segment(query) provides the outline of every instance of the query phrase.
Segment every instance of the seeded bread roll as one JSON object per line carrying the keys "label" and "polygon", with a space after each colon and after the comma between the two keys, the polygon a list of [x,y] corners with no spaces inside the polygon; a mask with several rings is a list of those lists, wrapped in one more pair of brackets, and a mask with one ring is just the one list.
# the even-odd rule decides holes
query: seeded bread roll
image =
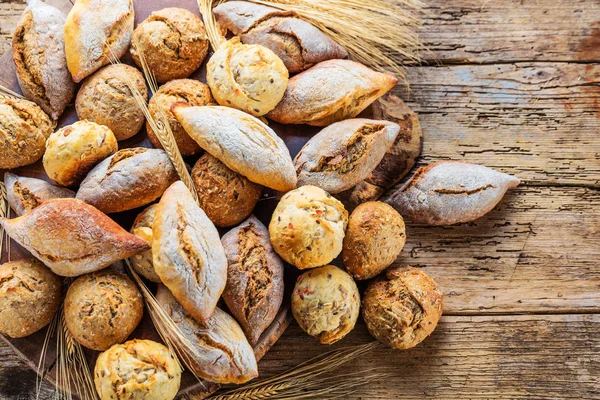
{"label": "seeded bread roll", "polygon": [[[137,216],[130,231],[134,235],[143,240],[151,246],[153,239],[153,223],[157,204],[153,204],[145,209],[144,211]],[[150,249],[135,255],[129,259],[133,268],[136,272],[152,282],[160,283],[161,281],[154,268],[152,256],[152,250]]]}
{"label": "seeded bread roll", "polygon": [[67,65],[73,79],[77,83],[103,66],[110,63],[111,53],[118,59],[124,55],[129,45],[133,31],[134,19],[134,13],[132,0],[76,0],[66,19],[64,26],[65,50]]}
{"label": "seeded bread roll", "polygon": [[394,262],[403,249],[406,240],[405,225],[401,216],[391,206],[381,202],[367,202],[358,206],[351,214],[343,244],[342,256],[344,265],[349,273],[357,280],[361,280],[373,278]]}
{"label": "seeded bread roll", "polygon": [[45,181],[40,179],[18,176],[7,172],[4,176],[4,183],[6,188],[7,200],[11,208],[13,209],[17,216],[21,216],[37,207],[43,202],[50,199],[59,198],[71,198],[75,197],[75,193],[68,189],[59,187],[52,185]]}
{"label": "seeded bread roll", "polygon": [[357,286],[349,274],[332,265],[328,265],[316,268],[302,274],[298,279],[292,293],[291,307],[294,317],[300,326],[305,332],[319,340],[323,344],[331,344],[337,342],[353,329],[358,318],[360,306],[360,298]]}
{"label": "seeded bread roll", "polygon": [[219,227],[228,227],[238,224],[251,214],[262,192],[262,187],[250,181],[243,176],[233,171],[220,161],[206,152],[196,163],[192,169],[191,176],[198,194],[200,206],[215,225]]}
{"label": "seeded bread roll", "polygon": [[[177,79],[166,83],[160,87],[150,100],[148,106],[149,111],[153,118],[158,119],[160,110],[165,113],[179,150],[183,156],[189,156],[197,154],[201,152],[201,148],[186,132],[179,122],[174,116],[170,109],[172,105],[178,102],[182,102],[192,106],[202,106],[216,104],[207,85],[199,81],[191,79]],[[149,123],[146,121],[146,128],[147,134],[154,147],[162,149],[160,142],[151,128]]]}
{"label": "seeded bread roll", "polygon": [[131,54],[138,67],[142,68],[139,54],[141,53],[149,69],[153,74],[158,83],[163,83],[173,79],[186,78],[199,68],[206,56],[209,44],[207,34],[203,23],[198,16],[188,10],[180,8],[165,8],[154,12],[134,29],[132,40]]}
{"label": "seeded bread roll", "polygon": [[79,183],[96,164],[118,151],[118,143],[112,131],[106,126],[83,120],[64,127],[51,134],[46,143],[46,151],[43,157],[43,165],[45,171],[51,179],[63,186],[71,186]]}
{"label": "seeded bread roll", "polygon": [[329,60],[320,63],[290,79],[283,98],[272,111],[268,113],[267,117],[277,122],[285,124],[307,124],[317,126],[326,126],[342,120],[355,117],[377,99],[394,87],[398,81],[393,75],[374,71],[359,63],[348,60]]}
{"label": "seeded bread roll", "polygon": [[246,1],[228,1],[217,6],[213,10],[219,26],[231,31],[235,35],[240,37],[242,42],[246,44],[258,44],[268,48],[281,58],[290,73],[300,72],[320,62],[332,59],[345,58],[349,55],[343,48],[317,28],[299,17],[294,11],[282,11],[275,8]]}
{"label": "seeded bread roll", "polygon": [[283,263],[274,251],[270,243],[267,229],[256,217],[252,216],[224,235],[221,239],[228,262],[228,275],[223,297],[229,309],[241,325],[251,344],[256,344],[263,331],[268,328],[278,313],[283,299],[284,287],[283,275],[284,269]]}
{"label": "seeded bread roll", "polygon": [[134,339],[112,347],[99,355],[96,361],[94,372],[94,381],[97,393],[101,400],[171,400],[175,398],[179,389],[181,377],[181,368],[174,354],[165,346],[155,341]]}
{"label": "seeded bread roll", "polygon": [[128,81],[134,84],[142,95],[145,101],[149,98],[144,78],[141,72],[135,68],[125,64],[117,64],[104,67],[86,79],[82,84],[77,94],[75,104],[78,117],[82,120],[88,120],[106,126],[111,129],[118,141],[127,139],[137,134],[144,124],[145,117],[127,83]]}
{"label": "seeded bread roll", "polygon": [[348,214],[341,203],[323,190],[314,186],[303,186],[285,194],[279,202],[272,216],[269,226],[270,239],[274,249],[284,260],[300,269],[313,268],[327,264],[340,254],[345,231],[348,220]]}
{"label": "seeded bread roll", "polygon": [[38,105],[26,100],[7,98],[0,98],[0,132],[0,169],[10,169],[31,164],[39,160],[44,154],[46,140],[53,131],[54,126],[51,120]]}
{"label": "seeded bread roll", "polygon": [[124,274],[118,273],[109,270],[105,270],[78,277],[70,286],[67,292],[64,303],[65,324],[74,339],[82,345],[93,350],[105,350],[115,344],[123,342],[133,331],[141,320],[143,313],[143,302],[142,297],[135,283]]}
{"label": "seeded bread roll", "polygon": [[165,150],[141,148],[127,148],[119,151],[112,156],[99,163],[86,177],[81,184],[77,194],[77,198],[94,206],[105,213],[112,213],[124,211],[147,205],[161,196],[171,183],[179,178]]}
{"label": "seeded bread roll", "polygon": [[61,300],[61,280],[37,259],[22,259],[0,265],[0,333],[13,338],[19,338],[27,336],[41,329],[51,321],[60,306]]}
{"label": "seeded bread roll", "polygon": [[53,120],[57,120],[73,97],[75,90],[75,85],[67,68],[64,46],[64,39],[63,26],[67,17],[60,10],[38,0],[30,0],[13,35],[12,44],[12,55],[15,63],[19,85],[25,97],[39,105]]}
{"label": "seeded bread roll", "polygon": [[407,349],[417,345],[433,332],[442,314],[442,294],[433,280],[422,271],[415,268],[405,266],[389,268],[379,279],[371,282],[364,293],[362,314],[370,333],[378,340],[395,349]]}

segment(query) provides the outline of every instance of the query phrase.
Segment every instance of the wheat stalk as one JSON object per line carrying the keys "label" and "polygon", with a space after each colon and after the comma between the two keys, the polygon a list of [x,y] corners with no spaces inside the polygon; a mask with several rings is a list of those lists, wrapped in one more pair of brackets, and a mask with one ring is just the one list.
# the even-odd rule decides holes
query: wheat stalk
{"label": "wheat stalk", "polygon": [[214,51],[216,51],[222,43],[226,40],[221,31],[211,9],[224,1],[218,0],[215,1],[211,0],[197,0],[198,7],[203,19],[205,25],[209,40]]}
{"label": "wheat stalk", "polygon": [[0,85],[0,98],[4,97],[11,98],[24,99],[22,100],[26,99],[21,95],[4,86]]}
{"label": "wheat stalk", "polygon": [[[8,202],[6,188],[4,183],[0,181],[0,218],[9,218],[8,207]],[[0,226],[0,254],[2,253],[5,237],[6,236],[7,249],[8,257],[8,261],[10,261],[10,239],[4,230],[3,226]]]}

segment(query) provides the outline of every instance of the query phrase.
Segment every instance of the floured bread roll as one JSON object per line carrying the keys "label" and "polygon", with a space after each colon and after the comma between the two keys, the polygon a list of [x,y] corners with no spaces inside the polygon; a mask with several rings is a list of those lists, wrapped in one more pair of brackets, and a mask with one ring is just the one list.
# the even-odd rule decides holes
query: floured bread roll
{"label": "floured bread roll", "polygon": [[[142,211],[136,218],[130,231],[132,234],[145,241],[151,246],[153,239],[153,223],[156,209],[159,204],[153,204]],[[152,250],[150,249],[135,255],[129,259],[133,268],[136,272],[152,282],[160,283],[161,281],[154,268],[153,263]]]}
{"label": "floured bread roll", "polygon": [[342,120],[355,117],[373,102],[395,86],[398,81],[396,77],[390,74],[377,72],[359,63],[348,60],[330,60],[318,64],[311,68],[291,78],[283,98],[276,108],[269,113],[267,117],[277,122],[285,124],[307,124],[317,126],[326,126]]}
{"label": "floured bread roll", "polygon": [[255,116],[262,116],[274,109],[282,98],[288,84],[288,72],[282,60],[268,48],[260,45],[245,45],[240,42],[239,38],[235,37],[230,40],[221,44],[210,59],[207,65],[207,82],[216,100],[220,105],[236,108]]}
{"label": "floured bread roll", "polygon": [[58,119],[74,95],[75,85],[67,68],[64,44],[64,37],[63,26],[67,17],[60,10],[38,0],[30,0],[13,35],[12,44],[12,55],[15,63],[19,85],[25,97],[36,103],[54,120]]}
{"label": "floured bread roll", "polygon": [[68,15],[64,25],[65,49],[67,65],[74,81],[79,82],[89,75],[103,66],[110,63],[112,53],[117,58],[123,57],[129,46],[133,31],[134,19],[134,13],[132,0],[77,0]]}
{"label": "floured bread roll", "polygon": [[7,172],[4,176],[4,181],[6,189],[8,203],[19,217],[37,207],[44,201],[55,198],[74,198],[76,193],[68,189],[52,185],[44,180],[33,178],[19,176]]}

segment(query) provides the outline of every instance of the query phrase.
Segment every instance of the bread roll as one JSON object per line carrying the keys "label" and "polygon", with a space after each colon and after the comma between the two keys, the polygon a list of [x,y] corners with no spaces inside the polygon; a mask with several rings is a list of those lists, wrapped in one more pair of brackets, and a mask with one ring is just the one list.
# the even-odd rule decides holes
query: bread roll
{"label": "bread roll", "polygon": [[119,345],[115,345],[99,355],[96,361],[94,372],[94,383],[100,400],[171,400],[175,398],[179,389],[181,377],[181,368],[174,354],[165,346],[154,341],[134,339]]}
{"label": "bread roll", "polygon": [[64,27],[65,49],[67,65],[73,79],[77,83],[111,61],[111,53],[118,59],[124,55],[129,46],[133,30],[134,20],[134,13],[132,0],[76,0],[67,17]]}
{"label": "bread roll", "polygon": [[136,87],[146,102],[148,98],[148,93],[144,77],[140,71],[135,68],[125,64],[117,64],[104,67],[84,80],[77,94],[75,105],[78,117],[82,120],[88,120],[106,126],[111,129],[117,139],[121,141],[130,138],[139,132],[145,121],[145,116],[129,87],[128,82]]}
{"label": "bread roll", "polygon": [[97,208],[105,213],[112,213],[124,211],[147,205],[161,196],[171,183],[179,178],[165,150],[141,148],[127,148],[119,151],[112,156],[99,163],[86,177],[81,184],[77,194],[77,198]]}
{"label": "bread roll", "polygon": [[374,71],[359,63],[348,60],[331,60],[322,62],[290,79],[283,98],[274,110],[268,113],[267,117],[277,122],[285,124],[307,124],[317,126],[326,126],[342,120],[355,117],[373,102],[395,86],[398,81],[393,75]]}
{"label": "bread roll", "polygon": [[320,62],[332,59],[345,58],[349,55],[343,48],[317,28],[299,17],[294,11],[284,11],[271,7],[246,1],[228,1],[217,6],[213,10],[219,26],[230,31],[235,35],[240,37],[242,42],[246,44],[259,44],[272,50],[284,63],[290,73],[298,73]]}
{"label": "bread roll", "polygon": [[256,344],[263,331],[268,328],[276,316],[281,306],[284,292],[284,283],[283,279],[284,267],[281,260],[274,251],[269,240],[269,234],[267,229],[256,217],[252,216],[224,235],[221,240],[224,248],[228,263],[228,270],[227,283],[222,296],[228,308],[241,325],[251,344]]}
{"label": "bread roll", "polygon": [[282,98],[288,83],[288,72],[281,59],[266,47],[258,45],[245,45],[240,42],[239,38],[235,37],[220,45],[208,62],[206,79],[217,102],[221,105],[235,108],[255,116],[262,116],[274,109]]}
{"label": "bread roll", "polygon": [[83,120],[64,127],[51,134],[46,143],[47,148],[43,158],[44,170],[51,179],[63,186],[69,186],[80,183],[83,179],[94,166],[118,150],[117,140],[111,130],[106,126]]}
{"label": "bread roll", "polygon": [[[146,208],[142,213],[140,213],[135,219],[130,232],[147,243],[151,246],[153,241],[153,223],[156,209],[159,204],[154,204]],[[154,268],[153,263],[152,250],[150,249],[135,255],[129,259],[132,267],[136,272],[152,282],[160,283],[161,281]]]}
{"label": "bread roll", "polygon": [[481,217],[493,209],[502,199],[507,190],[517,187],[520,182],[519,178],[499,172],[487,167],[459,161],[440,161],[418,169],[408,182],[404,184],[401,188],[381,199],[393,207],[402,215],[409,218],[414,222],[432,225],[448,225],[469,222]]}
{"label": "bread roll", "polygon": [[232,170],[246,177],[251,181],[273,189],[285,192],[296,187],[297,180],[290,154],[285,144],[272,129],[259,120],[241,111],[226,107],[191,107],[177,102],[172,108],[172,112],[192,138],[209,153],[221,161]]}
{"label": "bread roll", "polygon": [[138,67],[142,68],[139,53],[143,55],[145,62],[159,84],[173,79],[186,78],[199,68],[206,56],[209,44],[207,34],[203,23],[200,18],[193,13],[183,8],[165,8],[154,12],[136,27],[133,34],[132,41],[131,54]]}
{"label": "bread roll", "polygon": [[215,308],[213,315],[202,324],[198,323],[177,301],[165,286],[159,284],[156,297],[161,308],[169,315],[181,332],[191,345],[191,351],[190,370],[198,377],[217,383],[231,383],[240,384],[258,376],[257,363],[252,348],[249,344],[241,328],[233,318],[219,308]]}
{"label": "bread roll", "polygon": [[56,8],[38,0],[30,0],[13,35],[12,44],[12,54],[16,69],[19,85],[25,97],[39,105],[53,120],[57,120],[73,97],[75,90],[75,85],[67,68],[64,44],[63,26],[67,16]]}
{"label": "bread roll", "polygon": [[150,248],[147,243],[122,229],[119,225],[95,208],[77,199],[52,199],[45,202],[27,214],[10,220],[5,218],[0,219],[0,224],[9,236],[49,267],[55,273],[62,276],[76,276],[104,268],[120,260]]}
{"label": "bread roll", "polygon": [[75,197],[75,193],[68,189],[55,186],[45,181],[40,179],[18,176],[7,172],[4,176],[4,183],[6,188],[7,200],[9,205],[13,209],[17,216],[21,216],[37,207],[44,201],[55,198],[71,198]]}
{"label": "bread roll", "polygon": [[46,140],[53,131],[54,126],[50,118],[35,103],[25,100],[0,97],[0,131],[0,169],[10,169],[31,164],[39,160],[44,153]]}
{"label": "bread roll", "polygon": [[208,320],[213,313],[225,286],[227,274],[227,262],[218,231],[201,208],[197,206],[191,194],[183,182],[177,181],[168,188],[163,195],[156,210],[153,225],[153,241],[152,248],[154,268],[161,280],[169,289],[187,312],[202,323]]}
{"label": "bread roll", "polygon": [[393,122],[364,119],[350,119],[330,125],[322,130],[308,141],[300,151],[294,160],[294,163],[298,177],[298,185],[313,185],[335,194],[352,187],[366,178],[382,159],[394,141],[399,131],[399,126]]}
{"label": "bread roll", "polygon": [[36,259],[21,259],[0,265],[0,333],[13,338],[20,338],[30,335],[46,326],[52,319],[61,305],[61,280],[45,266]]}

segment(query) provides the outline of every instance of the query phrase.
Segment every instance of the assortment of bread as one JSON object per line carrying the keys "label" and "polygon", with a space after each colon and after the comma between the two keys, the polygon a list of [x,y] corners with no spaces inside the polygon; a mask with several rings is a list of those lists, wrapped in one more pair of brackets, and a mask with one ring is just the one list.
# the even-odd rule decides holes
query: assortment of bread
{"label": "assortment of bread", "polygon": [[[291,294],[291,312],[302,329],[325,345],[339,341],[354,328],[361,310],[361,296],[355,280],[373,279],[362,296],[362,315],[372,336],[394,348],[403,349],[417,345],[435,329],[442,312],[442,294],[431,277],[412,267],[392,267],[406,242],[404,219],[437,226],[472,221],[493,209],[508,189],[518,186],[519,179],[482,166],[452,161],[437,162],[418,170],[407,183],[385,195],[412,168],[420,151],[421,133],[418,117],[399,99],[390,95],[374,108],[374,120],[355,117],[396,85],[397,78],[348,59],[346,50],[298,14],[244,1],[228,1],[213,9],[221,28],[233,32],[234,38],[215,41],[196,13],[175,7],[155,11],[134,29],[133,0],[78,0],[66,18],[57,9],[33,0],[21,19],[13,40],[13,55],[21,88],[27,100],[0,97],[0,169],[11,169],[31,164],[43,157],[44,172],[60,187],[39,179],[5,173],[6,197],[17,218],[0,218],[0,227],[34,257],[0,264],[0,333],[21,338],[46,326],[63,302],[65,323],[72,338],[87,348],[102,351],[95,364],[94,381],[100,399],[173,399],[178,391],[182,371],[174,353],[163,345],[147,340],[127,340],[145,312],[137,284],[109,265],[129,258],[132,275],[158,284],[155,299],[186,343],[192,358],[185,363],[195,376],[217,383],[243,383],[259,375],[254,349],[284,303],[284,261],[302,271]],[[281,124],[305,124],[322,127],[292,160],[289,149],[264,117]],[[268,222],[253,215],[265,187],[279,192],[280,199]],[[76,82],[81,82],[74,105],[80,120],[55,131],[55,123],[73,96]],[[132,65],[107,65],[129,51],[138,67],[147,67],[154,96],[149,100],[144,75]],[[122,142],[142,130],[145,118],[148,138],[155,148],[131,147]],[[142,207],[128,233],[110,215]],[[207,84],[188,78],[208,56],[209,35],[215,52],[207,61]],[[60,277],[79,277],[71,283],[62,302]],[[172,130],[173,141],[162,140],[164,123]],[[177,152],[189,163],[189,176]],[[219,308],[222,297],[228,310]],[[165,84],[156,92],[156,82]]]}

